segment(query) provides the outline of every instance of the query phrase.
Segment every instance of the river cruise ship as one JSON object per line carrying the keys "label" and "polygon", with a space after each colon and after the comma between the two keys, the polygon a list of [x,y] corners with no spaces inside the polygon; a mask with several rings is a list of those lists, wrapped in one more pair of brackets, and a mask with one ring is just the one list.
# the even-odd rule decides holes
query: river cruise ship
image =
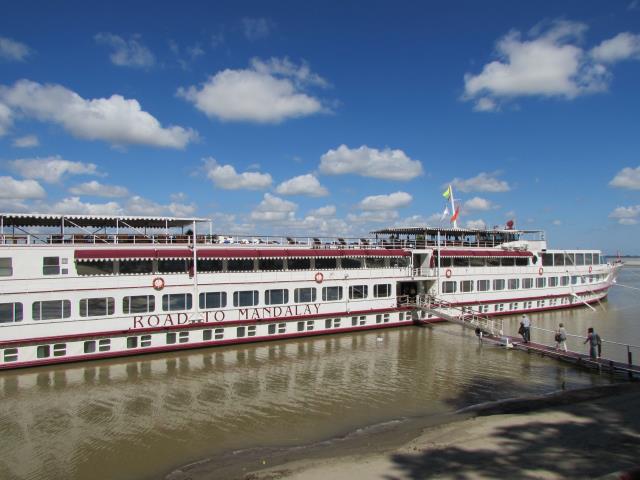
{"label": "river cruise ship", "polygon": [[202,347],[401,326],[442,320],[436,315],[414,309],[415,297],[427,295],[488,316],[574,307],[601,301],[614,281],[621,264],[606,262],[599,250],[548,250],[543,232],[504,228],[476,229],[419,227],[382,229],[365,238],[348,238],[240,236],[213,234],[209,220],[194,218],[32,214],[0,214],[0,369],[4,369]]}

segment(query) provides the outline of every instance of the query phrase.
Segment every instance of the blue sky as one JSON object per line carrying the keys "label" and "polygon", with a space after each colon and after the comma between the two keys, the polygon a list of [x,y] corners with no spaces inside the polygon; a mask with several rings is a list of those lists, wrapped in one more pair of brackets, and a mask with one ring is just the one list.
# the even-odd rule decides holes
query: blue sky
{"label": "blue sky", "polygon": [[637,0],[602,2],[326,2],[102,2],[25,2],[4,7],[0,25],[0,207],[1,211],[192,216],[212,218],[217,232],[361,236],[372,229],[402,224],[439,224],[445,203],[441,193],[450,182],[460,203],[460,226],[495,226],[515,218],[516,227],[545,229],[552,247],[586,247],[640,254],[637,238],[640,233],[640,4]]}

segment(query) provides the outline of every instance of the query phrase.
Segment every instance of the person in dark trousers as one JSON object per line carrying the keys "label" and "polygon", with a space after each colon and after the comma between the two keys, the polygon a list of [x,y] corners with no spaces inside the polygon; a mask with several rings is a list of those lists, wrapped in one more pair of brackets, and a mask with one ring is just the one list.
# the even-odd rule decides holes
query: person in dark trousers
{"label": "person in dark trousers", "polygon": [[595,360],[601,356],[601,340],[599,334],[595,333],[593,327],[588,327],[588,333],[587,337],[583,343],[589,343],[590,351],[590,359]]}
{"label": "person in dark trousers", "polygon": [[522,335],[524,343],[529,343],[530,339],[530,329],[531,325],[529,317],[525,314],[523,314],[522,317],[520,324],[520,327],[518,332]]}

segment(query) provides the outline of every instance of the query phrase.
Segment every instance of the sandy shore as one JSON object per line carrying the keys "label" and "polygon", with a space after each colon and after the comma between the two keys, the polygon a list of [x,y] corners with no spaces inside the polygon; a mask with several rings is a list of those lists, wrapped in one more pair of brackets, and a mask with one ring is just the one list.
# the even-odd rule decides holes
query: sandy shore
{"label": "sandy shore", "polygon": [[336,456],[337,450],[317,448],[274,458],[263,454],[263,463],[279,465],[244,474],[240,478],[251,480],[298,479],[302,480],[407,479],[436,478],[467,479],[496,478],[550,479],[569,478],[596,478],[619,471],[628,471],[640,465],[640,384],[627,383],[558,393],[537,397],[515,399],[476,406],[457,412],[443,424],[424,428],[417,437],[405,442],[399,448],[370,441],[345,456]]}

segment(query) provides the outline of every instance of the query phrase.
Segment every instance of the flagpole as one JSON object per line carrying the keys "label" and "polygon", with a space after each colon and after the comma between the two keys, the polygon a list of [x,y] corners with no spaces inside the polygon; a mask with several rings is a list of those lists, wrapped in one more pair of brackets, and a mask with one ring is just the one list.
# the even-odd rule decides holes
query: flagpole
{"label": "flagpole", "polygon": [[[449,186],[450,190],[450,199],[452,211],[452,215],[455,215],[456,211],[455,208],[455,204],[454,199],[453,190],[451,186]],[[453,222],[453,227],[456,228],[457,228],[457,217]]]}

